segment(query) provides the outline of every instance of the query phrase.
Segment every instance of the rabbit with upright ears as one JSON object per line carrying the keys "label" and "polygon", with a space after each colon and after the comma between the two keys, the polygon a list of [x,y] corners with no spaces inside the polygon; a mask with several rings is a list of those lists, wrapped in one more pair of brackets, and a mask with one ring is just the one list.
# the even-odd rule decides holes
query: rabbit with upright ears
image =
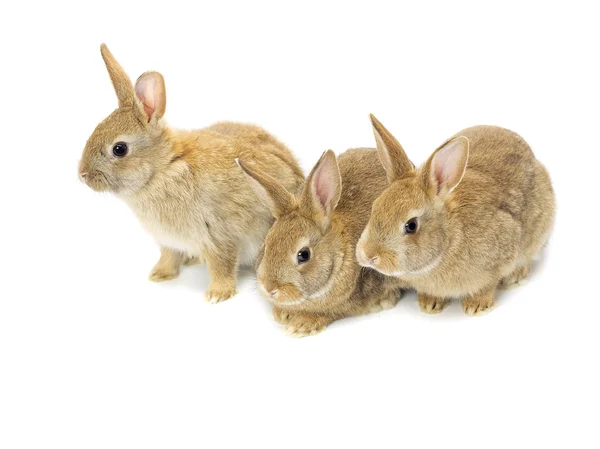
{"label": "rabbit with upright ears", "polygon": [[440,146],[420,169],[415,169],[399,143],[375,117],[371,116],[380,159],[387,173],[390,185],[374,203],[371,217],[357,245],[357,259],[361,265],[375,269],[386,275],[397,277],[416,289],[421,310],[428,313],[439,313],[450,298],[461,298],[464,312],[469,315],[479,314],[494,305],[496,288],[522,282],[528,277],[532,261],[545,245],[552,230],[555,213],[555,199],[549,175],[522,138],[509,130],[491,126],[477,126],[463,130]]}
{"label": "rabbit with upright ears", "polygon": [[298,196],[291,190],[253,164],[240,160],[238,162],[257,194],[270,209],[276,219],[266,238],[263,250],[257,261],[257,278],[260,292],[273,303],[273,313],[276,321],[286,326],[287,333],[293,336],[315,335],[336,319],[392,308],[400,298],[400,285],[398,280],[386,277],[371,269],[359,267],[355,258],[356,243],[368,219],[373,200],[381,194],[387,185],[385,173],[380,164],[375,149],[353,149],[345,152],[337,160],[332,150],[325,152],[311,172]]}
{"label": "rabbit with upright ears", "polygon": [[239,157],[252,162],[291,191],[295,191],[303,182],[303,174],[291,152],[280,142],[265,131],[255,126],[224,122],[196,131],[182,131],[171,128],[163,120],[166,104],[165,84],[162,75],[156,72],[147,72],[140,76],[134,85],[106,46],[102,44],[101,53],[118,99],[118,108],[98,125],[86,144],[79,167],[79,178],[93,190],[112,192],[127,203],[161,248],[161,257],[149,276],[152,281],[161,281],[177,277],[182,264],[205,259],[211,279],[206,296],[210,302],[218,302],[235,295],[238,264],[253,265],[264,238],[273,221],[270,211],[259,201],[234,161]]}

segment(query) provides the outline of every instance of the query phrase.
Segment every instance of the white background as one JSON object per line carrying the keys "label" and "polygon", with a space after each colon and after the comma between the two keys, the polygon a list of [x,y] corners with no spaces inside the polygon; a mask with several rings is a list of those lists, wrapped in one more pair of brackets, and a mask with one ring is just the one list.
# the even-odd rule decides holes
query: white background
{"label": "white background", "polygon": [[[143,2],[103,2],[15,2],[3,6],[0,20],[1,94],[0,223],[2,240],[0,266],[0,448],[8,448],[377,447],[576,447],[598,447],[599,396],[598,189],[600,103],[598,55],[600,36],[594,2],[487,3],[363,2],[362,6],[321,2]],[[454,132],[474,124],[495,124],[513,129],[526,138],[553,178],[558,200],[557,222],[551,243],[527,286],[500,294],[496,309],[483,317],[469,318],[456,302],[435,317],[422,314],[412,293],[389,312],[337,322],[319,336],[297,340],[286,337],[255,289],[252,274],[243,272],[238,296],[214,307],[203,301],[208,278],[204,267],[186,267],[179,279],[158,285],[146,280],[160,253],[125,205],[112,196],[96,194],[77,181],[76,166],[86,138],[117,103],[99,53],[100,42],[106,42],[133,79],[146,70],[161,70],[167,82],[167,121],[178,128],[204,127],[219,119],[259,123],[287,143],[308,170],[324,150],[375,145],[367,114],[372,111],[397,136],[415,163],[422,163],[433,149]]]}

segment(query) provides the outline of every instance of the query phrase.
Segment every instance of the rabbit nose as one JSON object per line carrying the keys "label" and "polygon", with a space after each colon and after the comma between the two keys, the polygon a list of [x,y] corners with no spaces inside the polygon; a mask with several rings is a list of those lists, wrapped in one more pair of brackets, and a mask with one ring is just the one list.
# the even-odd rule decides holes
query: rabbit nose
{"label": "rabbit nose", "polygon": [[85,181],[89,173],[89,168],[88,164],[82,161],[79,161],[78,166],[78,176],[81,181]]}
{"label": "rabbit nose", "polygon": [[379,261],[379,256],[375,254],[372,248],[367,248],[363,247],[359,250],[361,251],[362,260],[367,263],[371,265],[373,265]]}
{"label": "rabbit nose", "polygon": [[262,280],[260,281],[264,290],[269,296],[274,297],[278,294],[279,290],[277,286],[274,282],[267,280]]}

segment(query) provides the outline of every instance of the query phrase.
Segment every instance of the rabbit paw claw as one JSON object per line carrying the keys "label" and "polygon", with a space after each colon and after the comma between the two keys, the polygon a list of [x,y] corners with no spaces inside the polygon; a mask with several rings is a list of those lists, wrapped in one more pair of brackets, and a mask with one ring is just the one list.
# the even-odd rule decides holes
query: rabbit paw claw
{"label": "rabbit paw claw", "polygon": [[480,315],[490,310],[493,306],[493,302],[489,301],[482,301],[474,300],[470,299],[463,299],[462,306],[464,313],[470,316],[475,316]]}
{"label": "rabbit paw claw", "polygon": [[443,309],[445,305],[445,300],[442,298],[433,297],[428,295],[420,294],[418,296],[418,300],[419,306],[422,312],[430,314],[436,314],[440,313]]}
{"label": "rabbit paw claw", "polygon": [[206,301],[211,304],[216,304],[220,302],[224,301],[230,298],[236,294],[236,290],[235,287],[231,288],[232,287],[226,287],[222,288],[216,287],[218,288],[209,288],[205,295]]}
{"label": "rabbit paw claw", "polygon": [[150,274],[149,280],[155,282],[161,282],[171,280],[177,278],[179,274],[178,270],[164,268],[163,266],[158,268],[154,268]]}
{"label": "rabbit paw claw", "polygon": [[316,316],[296,316],[292,318],[287,326],[285,331],[288,336],[299,338],[315,335],[323,331],[331,321],[327,318]]}
{"label": "rabbit paw claw", "polygon": [[276,307],[273,310],[273,315],[276,322],[280,324],[284,325],[288,324],[291,320],[292,319],[292,315],[289,311]]}

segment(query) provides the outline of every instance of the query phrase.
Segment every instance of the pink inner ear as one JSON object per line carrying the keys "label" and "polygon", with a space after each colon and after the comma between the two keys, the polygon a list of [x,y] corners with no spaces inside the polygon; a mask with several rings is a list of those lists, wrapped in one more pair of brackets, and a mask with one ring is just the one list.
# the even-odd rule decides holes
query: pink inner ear
{"label": "pink inner ear", "polygon": [[436,156],[435,175],[438,183],[443,184],[448,181],[451,175],[452,169],[452,157],[451,153],[444,147]]}
{"label": "pink inner ear", "polygon": [[142,104],[147,115],[149,120],[150,120],[155,111],[155,86],[156,82],[150,75],[139,80],[135,86],[136,94],[138,98]]}
{"label": "pink inner ear", "polygon": [[434,167],[434,174],[438,184],[438,192],[443,187],[450,189],[454,188],[461,179],[465,169],[466,157],[464,144],[461,139],[457,139],[450,142],[436,153],[433,163]]}
{"label": "pink inner ear", "polygon": [[315,192],[322,206],[326,209],[332,195],[332,187],[331,183],[326,179],[327,177],[323,172],[322,168],[321,166],[315,174]]}
{"label": "pink inner ear", "polygon": [[143,102],[144,111],[145,111],[149,118],[150,119],[154,111],[154,109],[145,102]]}

